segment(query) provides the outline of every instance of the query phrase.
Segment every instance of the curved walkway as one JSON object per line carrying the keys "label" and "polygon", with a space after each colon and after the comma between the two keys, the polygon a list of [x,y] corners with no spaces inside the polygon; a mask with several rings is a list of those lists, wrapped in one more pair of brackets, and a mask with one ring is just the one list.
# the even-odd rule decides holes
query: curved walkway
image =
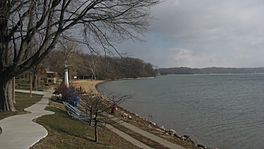
{"label": "curved walkway", "polygon": [[52,94],[51,92],[44,92],[44,95],[40,101],[24,110],[32,113],[27,114],[11,116],[4,119],[0,121],[0,126],[2,129],[2,134],[0,134],[0,148],[7,149],[27,149],[29,148],[41,139],[47,136],[48,133],[46,129],[42,126],[32,121],[33,120],[44,115],[54,114],[54,112],[52,112],[44,110],[47,105]]}

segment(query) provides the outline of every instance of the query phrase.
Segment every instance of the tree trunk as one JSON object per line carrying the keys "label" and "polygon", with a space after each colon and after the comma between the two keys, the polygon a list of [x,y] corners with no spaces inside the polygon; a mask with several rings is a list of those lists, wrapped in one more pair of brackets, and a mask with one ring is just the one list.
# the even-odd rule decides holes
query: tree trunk
{"label": "tree trunk", "polygon": [[90,116],[89,125],[92,126],[93,114],[93,110],[91,106],[90,113],[89,112]]}
{"label": "tree trunk", "polygon": [[30,80],[30,97],[32,97],[32,73],[29,74],[30,78],[29,77]]}
{"label": "tree trunk", "polygon": [[35,90],[37,90],[38,86],[38,82],[37,79],[38,81],[37,71],[35,70],[31,73],[33,73],[32,76],[33,76],[32,85]]}
{"label": "tree trunk", "polygon": [[13,77],[12,82],[12,99],[14,104],[16,104],[15,93],[15,77]]}
{"label": "tree trunk", "polygon": [[95,120],[94,125],[94,134],[95,140],[93,141],[98,142],[98,138],[97,127],[97,111],[95,114],[94,122]]}
{"label": "tree trunk", "polygon": [[6,0],[0,0],[0,112],[3,111],[15,111],[14,105],[12,99],[12,77],[7,75],[10,75],[8,74],[3,74],[3,73],[8,65],[9,66],[10,58],[9,54],[10,50],[8,44],[9,44],[8,31],[8,17],[9,19],[8,1]]}
{"label": "tree trunk", "polygon": [[15,111],[15,109],[12,98],[12,79],[11,79],[7,81],[5,79],[1,78],[0,83],[0,112],[9,111]]}
{"label": "tree trunk", "polygon": [[92,78],[90,78],[96,80],[96,74],[93,68],[91,68],[92,74]]}

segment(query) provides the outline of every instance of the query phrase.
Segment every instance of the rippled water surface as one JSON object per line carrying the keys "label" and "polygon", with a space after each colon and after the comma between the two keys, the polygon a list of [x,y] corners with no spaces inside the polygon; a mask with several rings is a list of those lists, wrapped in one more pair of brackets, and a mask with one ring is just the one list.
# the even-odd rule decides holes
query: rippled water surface
{"label": "rippled water surface", "polygon": [[158,123],[169,129],[174,129],[180,134],[185,134],[189,135],[196,141],[212,147],[216,147],[226,149],[264,149],[264,74],[227,74],[225,75],[181,75],[161,76],[153,79],[127,80],[114,81],[105,83],[99,86],[99,90],[109,95],[127,95],[131,97],[121,105],[129,110]]}

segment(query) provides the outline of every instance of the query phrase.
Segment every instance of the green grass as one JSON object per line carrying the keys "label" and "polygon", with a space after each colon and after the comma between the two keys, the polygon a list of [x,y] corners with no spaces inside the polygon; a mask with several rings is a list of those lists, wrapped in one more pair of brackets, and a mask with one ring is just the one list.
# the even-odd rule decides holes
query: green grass
{"label": "green grass", "polygon": [[38,95],[34,95],[34,93],[31,98],[29,95],[30,94],[20,93],[16,93],[16,102],[15,107],[17,111],[15,112],[0,112],[0,120],[7,117],[18,114],[23,114],[27,112],[25,111],[24,110],[24,109],[34,104],[39,101],[40,101],[42,96]]}
{"label": "green grass", "polygon": [[16,79],[16,89],[27,89],[28,90],[30,88],[29,83],[29,81],[22,80]]}
{"label": "green grass", "polygon": [[43,139],[38,143],[34,145],[31,149],[44,149],[48,148],[57,149],[74,149],[79,148],[77,149],[96,148],[115,148],[119,149],[128,148],[134,149],[137,148],[130,143],[125,140],[109,130],[101,126],[98,133],[99,137],[99,143],[94,142],[94,128],[85,123],[75,120],[71,118],[67,115],[66,111],[61,109],[54,106],[53,102],[47,109],[56,113],[53,115],[49,115],[38,118],[36,121],[42,125],[47,129],[49,133],[47,137]]}
{"label": "green grass", "polygon": [[[20,89],[29,90],[30,89],[30,85],[29,81],[17,79],[16,82],[16,89]],[[38,86],[37,90],[40,91],[42,91],[48,88],[47,86],[42,85],[38,85]]]}
{"label": "green grass", "polygon": [[143,143],[153,148],[160,149],[166,149],[168,148],[154,141],[139,134],[119,124],[113,121],[108,118],[105,118],[108,120],[105,120],[113,126],[124,132],[129,135],[139,140]]}

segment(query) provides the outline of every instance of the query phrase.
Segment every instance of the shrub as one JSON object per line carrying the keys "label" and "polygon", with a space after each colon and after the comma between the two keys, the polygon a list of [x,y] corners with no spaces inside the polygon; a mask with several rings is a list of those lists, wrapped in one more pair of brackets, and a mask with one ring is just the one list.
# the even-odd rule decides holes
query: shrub
{"label": "shrub", "polygon": [[59,100],[65,101],[69,103],[74,106],[79,106],[80,101],[80,97],[78,96],[76,91],[75,88],[71,87],[68,88],[62,83],[56,90],[54,93],[55,94],[61,94],[61,99]]}

